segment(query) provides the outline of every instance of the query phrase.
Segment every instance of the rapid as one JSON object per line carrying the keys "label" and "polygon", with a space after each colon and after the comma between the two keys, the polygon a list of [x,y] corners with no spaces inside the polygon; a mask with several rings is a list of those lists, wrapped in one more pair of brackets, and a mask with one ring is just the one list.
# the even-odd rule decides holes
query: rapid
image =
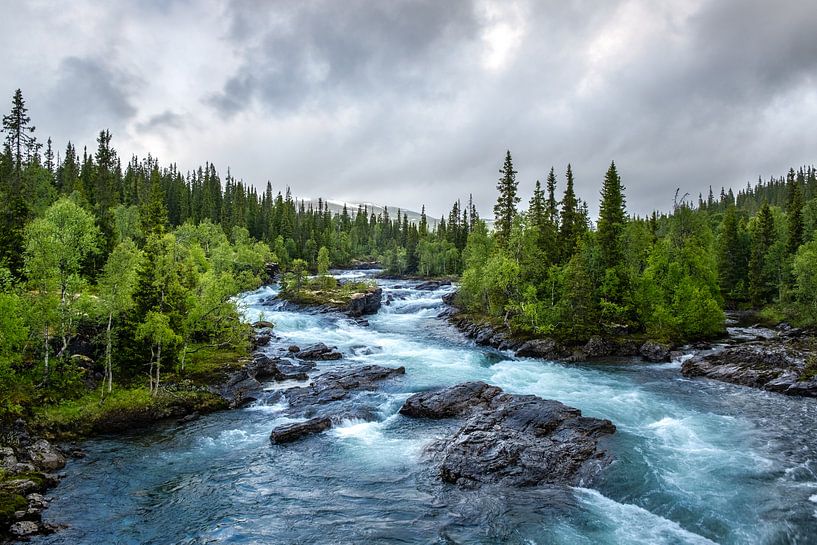
{"label": "rapid", "polygon": [[[82,445],[88,456],[70,463],[45,518],[70,527],[32,542],[43,544],[228,544],[350,543],[669,544],[817,543],[817,400],[794,398],[724,383],[681,377],[679,360],[665,364],[620,363],[564,364],[527,359],[474,345],[439,316],[444,308],[441,297],[453,288],[419,292],[410,281],[380,280],[385,299],[393,299],[364,325],[341,315],[289,309],[275,300],[276,288],[271,285],[240,297],[246,320],[271,319],[281,340],[266,349],[275,354],[290,343],[305,346],[319,342],[336,346],[346,356],[340,361],[319,362],[318,370],[366,364],[406,367],[406,375],[378,391],[364,394],[379,409],[377,422],[350,420],[322,434],[288,445],[270,445],[270,429],[292,420],[282,415],[286,403],[260,401],[242,409],[212,414],[184,426],[169,423],[147,431],[93,439]],[[445,422],[416,421],[397,414],[402,402],[413,392],[479,379],[514,393],[533,394],[579,408],[586,415],[613,420],[618,430],[607,445],[616,460],[592,488],[461,489],[440,483],[423,454],[423,447],[451,426]],[[370,273],[344,272],[340,278]]]}

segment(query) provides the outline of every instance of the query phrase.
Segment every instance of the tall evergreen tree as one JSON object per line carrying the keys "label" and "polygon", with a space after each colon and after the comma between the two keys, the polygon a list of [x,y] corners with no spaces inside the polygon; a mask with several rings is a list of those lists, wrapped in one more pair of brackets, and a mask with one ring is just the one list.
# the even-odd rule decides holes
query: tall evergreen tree
{"label": "tall evergreen tree", "polygon": [[511,153],[507,150],[503,168],[499,171],[501,176],[498,182],[497,187],[499,194],[494,210],[495,224],[495,232],[498,240],[501,245],[505,245],[509,239],[514,218],[517,212],[516,206],[520,200],[517,194],[517,185],[516,176],[517,172],[513,168]]}
{"label": "tall evergreen tree", "polygon": [[752,238],[751,255],[749,263],[749,288],[752,304],[757,307],[770,302],[775,291],[774,279],[769,272],[769,267],[767,263],[769,251],[775,240],[775,229],[774,220],[768,203],[764,203],[756,217],[756,223]]}
{"label": "tall evergreen tree", "polygon": [[787,247],[788,253],[793,255],[804,241],[803,200],[803,196],[801,186],[795,176],[794,170],[790,169],[787,182],[788,196],[787,210],[788,230],[788,234]]}
{"label": "tall evergreen tree", "polygon": [[574,191],[574,178],[571,165],[568,163],[566,174],[566,188],[562,200],[562,204],[559,225],[559,244],[561,255],[561,261],[567,261],[576,251],[579,236],[583,229],[582,224],[581,212],[579,209],[579,204]]}
{"label": "tall evergreen tree", "polygon": [[622,243],[622,236],[626,222],[625,203],[621,181],[614,162],[611,162],[603,183],[601,194],[600,213],[597,228],[597,233],[600,249],[602,262],[605,268],[614,268],[621,264],[623,252]]}

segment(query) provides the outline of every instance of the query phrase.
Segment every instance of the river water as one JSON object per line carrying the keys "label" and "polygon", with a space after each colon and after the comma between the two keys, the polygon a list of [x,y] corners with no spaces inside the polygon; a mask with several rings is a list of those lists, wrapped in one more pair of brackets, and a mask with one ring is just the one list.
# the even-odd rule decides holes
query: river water
{"label": "river water", "polygon": [[[84,444],[87,457],[70,463],[45,518],[70,527],[34,541],[43,544],[288,544],[292,543],[531,544],[672,544],[817,543],[817,403],[712,381],[684,379],[679,373],[680,363],[560,364],[516,357],[474,345],[439,317],[446,288],[431,292],[413,290],[410,282],[381,281],[385,295],[395,298],[364,326],[339,315],[287,311],[267,301],[277,293],[271,286],[243,296],[247,319],[272,319],[285,345],[334,344],[346,355],[342,361],[320,363],[319,369],[366,364],[406,367],[406,376],[386,384],[381,392],[366,394],[366,402],[377,406],[378,422],[348,421],[323,434],[281,447],[269,444],[270,429],[287,421],[284,404],[259,402],[244,409],[213,414],[185,426],[168,424],[146,433],[95,439]],[[469,380],[484,380],[515,393],[534,394],[580,408],[585,415],[611,419],[619,430],[607,445],[617,459],[591,489],[539,488],[519,490],[488,487],[470,491],[439,483],[423,455],[423,446],[450,429],[453,423],[414,421],[396,413],[410,393]]]}

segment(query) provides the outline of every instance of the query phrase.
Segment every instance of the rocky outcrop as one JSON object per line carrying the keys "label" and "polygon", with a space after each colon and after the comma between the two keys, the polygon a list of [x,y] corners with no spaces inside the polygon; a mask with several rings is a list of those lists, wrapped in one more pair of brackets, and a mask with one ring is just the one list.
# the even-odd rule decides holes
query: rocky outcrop
{"label": "rocky outcrop", "polygon": [[24,422],[19,420],[3,429],[2,440],[9,444],[0,447],[0,515],[0,543],[4,537],[19,538],[27,538],[34,535],[52,532],[57,527],[42,522],[42,513],[48,504],[42,493],[58,483],[59,477],[52,472],[63,468],[66,463],[66,455],[58,448],[45,439],[36,439],[31,437]]}
{"label": "rocky outcrop", "polygon": [[382,288],[377,287],[362,293],[356,293],[352,295],[345,312],[351,317],[359,317],[365,315],[373,314],[377,313],[381,306],[382,296]]}
{"label": "rocky outcrop", "polygon": [[318,417],[302,422],[288,424],[277,427],[272,430],[270,437],[271,442],[275,444],[280,444],[289,443],[300,439],[306,436],[322,432],[328,429],[332,426],[332,422],[330,418],[326,417]]}
{"label": "rocky outcrop", "polygon": [[305,360],[338,360],[342,358],[342,354],[338,351],[336,347],[330,347],[323,343],[317,343],[317,344],[295,351],[296,357]]}
{"label": "rocky outcrop", "polygon": [[468,382],[441,390],[421,393],[410,396],[404,403],[399,412],[406,416],[418,418],[440,419],[457,417],[470,412],[477,408],[489,408],[494,398],[502,392],[501,388],[489,385],[483,382]]}
{"label": "rocky outcrop", "polygon": [[[308,380],[308,372],[315,368],[316,364],[312,361],[296,363],[286,358],[274,358],[261,353],[256,353],[251,361],[241,369],[230,374],[225,382],[217,386],[210,387],[210,391],[218,395],[226,401],[231,408],[240,407],[257,400],[263,388],[262,381]],[[333,350],[323,345],[330,353]],[[314,359],[331,359],[326,357],[322,358],[317,357]]]}
{"label": "rocky outcrop", "polygon": [[447,280],[431,280],[423,282],[413,287],[417,290],[428,291],[433,291],[445,286],[451,286],[451,281]]}
{"label": "rocky outcrop", "polygon": [[817,354],[812,346],[802,339],[781,339],[765,342],[752,342],[730,346],[697,355],[683,363],[681,371],[685,377],[703,377],[767,390],[790,395],[817,397],[817,370],[812,367]]}
{"label": "rocky outcrop", "polygon": [[[450,322],[478,345],[488,346],[501,350],[511,350],[519,357],[527,357],[569,362],[615,358],[628,358],[639,357],[652,362],[669,361],[672,347],[651,341],[640,343],[628,338],[603,337],[597,335],[590,337],[586,343],[567,346],[551,338],[538,338],[523,340],[514,337],[508,328],[474,320],[470,316],[455,309],[444,313],[440,317],[447,317]],[[453,298],[446,301],[450,305]]]}
{"label": "rocky outcrop", "polygon": [[276,395],[285,397],[288,403],[288,414],[309,417],[323,411],[324,405],[345,399],[353,392],[377,389],[378,383],[384,380],[405,374],[405,367],[391,368],[373,365],[327,372],[316,377],[308,386],[296,387],[277,392]]}
{"label": "rocky outcrop", "polygon": [[467,336],[473,339],[476,344],[484,346],[488,346],[502,350],[515,350],[521,346],[522,342],[512,338],[509,331],[497,329],[492,324],[473,322],[467,315],[456,313],[449,316],[450,322]]}
{"label": "rocky outcrop", "polygon": [[515,486],[530,486],[544,484],[585,485],[612,460],[599,444],[600,440],[616,431],[611,421],[582,416],[580,411],[556,401],[542,399],[535,396],[507,394],[497,387],[474,381],[435,392],[426,392],[409,397],[401,410],[403,415],[422,418],[465,417],[465,423],[451,435],[433,442],[426,450],[437,465],[440,477],[443,481],[469,487],[492,483]]}

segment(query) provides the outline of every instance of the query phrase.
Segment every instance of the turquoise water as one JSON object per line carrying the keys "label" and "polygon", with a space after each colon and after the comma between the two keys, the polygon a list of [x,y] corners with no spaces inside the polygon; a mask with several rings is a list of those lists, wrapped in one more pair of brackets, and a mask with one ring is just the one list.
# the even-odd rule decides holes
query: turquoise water
{"label": "turquoise water", "polygon": [[[291,419],[284,416],[285,402],[260,402],[247,408],[210,415],[184,427],[169,424],[151,432],[93,440],[84,445],[89,456],[70,464],[46,518],[71,527],[35,542],[56,544],[355,543],[673,544],[817,543],[817,403],[710,381],[684,379],[679,372],[680,364],[559,364],[515,357],[475,346],[438,317],[446,288],[433,292],[413,291],[406,282],[382,281],[386,295],[396,298],[363,326],[340,316],[283,310],[273,300],[275,288],[268,287],[242,297],[246,319],[271,318],[285,345],[321,342],[338,346],[346,358],[320,368],[369,364],[406,367],[406,376],[352,402],[374,404],[380,418],[378,422],[347,421],[326,433],[286,446],[270,445],[269,430]],[[611,419],[619,429],[607,446],[617,459],[592,489],[545,488],[520,490],[485,487],[477,491],[441,485],[423,455],[423,446],[451,429],[452,423],[414,421],[396,413],[410,393],[468,380],[483,380],[517,393],[534,394],[580,408],[587,415]]]}

